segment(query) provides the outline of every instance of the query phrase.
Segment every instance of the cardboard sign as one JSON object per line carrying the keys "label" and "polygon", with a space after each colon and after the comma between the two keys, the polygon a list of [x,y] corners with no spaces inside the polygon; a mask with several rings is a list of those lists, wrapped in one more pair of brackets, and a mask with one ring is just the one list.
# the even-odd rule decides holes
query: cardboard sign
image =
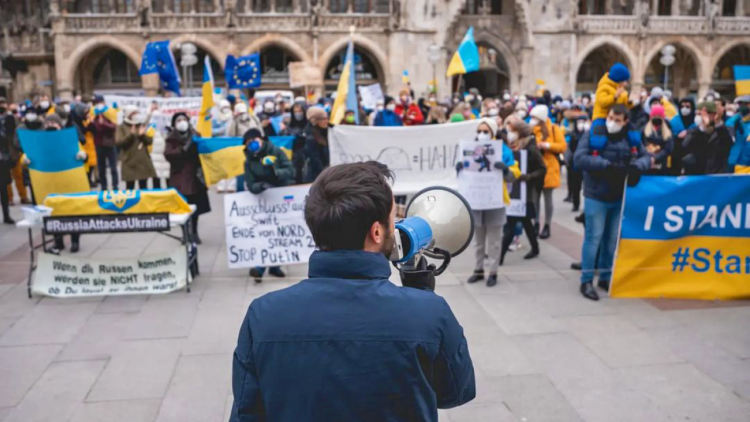
{"label": "cardboard sign", "polygon": [[460,155],[456,161],[463,163],[464,169],[458,174],[458,181],[459,193],[465,197],[473,210],[484,210],[504,208],[503,193],[503,172],[495,169],[493,164],[497,161],[502,161],[502,144],[496,141],[480,142],[468,140],[460,142]]}
{"label": "cardboard sign", "polygon": [[288,68],[289,72],[290,88],[310,87],[323,85],[323,79],[319,68],[314,63],[308,62],[290,62]]}

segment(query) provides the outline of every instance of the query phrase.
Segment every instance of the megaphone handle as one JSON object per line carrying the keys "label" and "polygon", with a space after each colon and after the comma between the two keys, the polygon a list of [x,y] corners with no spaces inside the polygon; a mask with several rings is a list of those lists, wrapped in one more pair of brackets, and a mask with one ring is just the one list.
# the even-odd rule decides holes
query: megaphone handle
{"label": "megaphone handle", "polygon": [[451,254],[447,251],[438,248],[434,248],[432,252],[436,254],[442,255],[443,259],[443,262],[440,267],[435,270],[434,273],[436,276],[442,274],[447,268],[451,261]]}
{"label": "megaphone handle", "polygon": [[399,269],[400,276],[403,286],[417,289],[434,291],[435,287],[435,269],[434,265],[428,265],[426,258],[420,257],[414,270]]}

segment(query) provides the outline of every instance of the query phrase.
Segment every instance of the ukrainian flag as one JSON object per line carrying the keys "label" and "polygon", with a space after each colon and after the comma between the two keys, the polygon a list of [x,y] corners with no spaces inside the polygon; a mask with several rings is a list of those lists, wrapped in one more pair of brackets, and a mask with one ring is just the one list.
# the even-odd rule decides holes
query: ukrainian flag
{"label": "ukrainian flag", "polygon": [[291,161],[293,153],[293,147],[296,136],[272,136],[268,138],[271,142],[271,143],[280,148],[287,156]]}
{"label": "ukrainian flag", "polygon": [[90,188],[84,168],[84,161],[76,160],[76,155],[81,149],[78,139],[77,129],[73,128],[67,128],[57,131],[34,131],[22,129],[18,131],[19,140],[24,153],[30,161],[29,172],[35,199],[38,204],[42,204],[48,195],[58,193],[88,192]]}
{"label": "ukrainian flag", "polygon": [[356,84],[354,66],[354,47],[353,40],[350,39],[346,55],[344,67],[342,71],[337,91],[337,95],[331,111],[330,123],[336,125],[341,123],[346,113],[347,109],[354,111],[356,124],[359,124],[358,106]]}
{"label": "ukrainian flag", "polygon": [[158,213],[182,214],[190,212],[190,208],[184,197],[174,188],[166,189],[138,190],[122,190],[49,195],[44,202],[45,206],[52,208],[52,216],[65,216],[127,214]]}
{"label": "ukrainian flag", "polygon": [[[243,137],[218,137],[216,138],[193,138],[197,145],[205,180],[208,186],[213,185],[224,179],[228,179],[245,174],[244,173],[245,158]],[[295,136],[271,136],[269,141],[284,151],[290,160],[292,157],[292,152]]]}
{"label": "ukrainian flag", "polygon": [[736,91],[736,96],[750,95],[750,66],[746,65],[737,65],[733,66],[735,79]]}
{"label": "ukrainian flag", "polygon": [[211,110],[214,106],[213,95],[213,77],[211,71],[210,59],[208,55],[205,58],[202,91],[202,101],[197,124],[197,130],[201,137],[206,138],[210,138],[212,134]]}
{"label": "ukrainian flag", "polygon": [[477,46],[474,39],[474,32],[473,27],[470,27],[467,32],[452,59],[448,67],[446,74],[447,77],[451,77],[458,74],[464,74],[476,71],[478,71],[480,67],[480,58]]}

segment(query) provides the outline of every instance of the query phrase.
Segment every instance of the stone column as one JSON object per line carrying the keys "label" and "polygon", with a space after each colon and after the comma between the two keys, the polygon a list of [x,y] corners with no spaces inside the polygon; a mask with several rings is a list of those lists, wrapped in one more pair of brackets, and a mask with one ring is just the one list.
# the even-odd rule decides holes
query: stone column
{"label": "stone column", "polygon": [[159,89],[159,79],[158,74],[150,74],[142,76],[142,87],[144,91],[144,95],[153,97],[158,95]]}
{"label": "stone column", "polygon": [[703,80],[705,81],[699,81],[698,96],[699,99],[705,97],[709,90],[711,85],[711,80],[707,81]]}

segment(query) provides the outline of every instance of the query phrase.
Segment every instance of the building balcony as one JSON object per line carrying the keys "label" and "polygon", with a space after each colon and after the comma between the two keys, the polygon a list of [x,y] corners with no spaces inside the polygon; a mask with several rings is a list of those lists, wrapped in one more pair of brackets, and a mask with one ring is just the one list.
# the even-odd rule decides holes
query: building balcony
{"label": "building balcony", "polygon": [[227,18],[225,14],[221,13],[151,13],[149,16],[150,27],[148,29],[153,32],[173,32],[177,31],[204,32],[213,32],[222,31],[227,28]]}
{"label": "building balcony", "polygon": [[142,30],[138,14],[98,14],[91,13],[79,14],[68,14],[59,15],[59,20],[60,26],[55,28],[55,32],[74,33],[130,33],[139,32]]}
{"label": "building balcony", "polygon": [[292,32],[309,31],[313,22],[312,15],[308,13],[296,13],[292,14],[288,13],[244,13],[235,15],[235,23],[237,32]]}
{"label": "building balcony", "polygon": [[595,34],[636,34],[641,33],[655,35],[705,35],[710,34],[733,35],[747,35],[750,31],[750,18],[739,17],[718,17],[712,22],[709,18],[702,16],[649,16],[646,23],[638,16],[600,15],[579,15],[577,19],[579,30],[584,33]]}
{"label": "building balcony", "polygon": [[391,29],[391,14],[363,13],[348,13],[346,14],[321,14],[318,19],[317,26],[321,32],[348,32],[352,26],[356,27],[358,32],[381,32]]}
{"label": "building balcony", "polygon": [[0,52],[18,58],[40,58],[52,56],[53,52],[53,43],[51,38],[49,29],[41,29],[33,33],[25,32],[15,35],[11,35],[7,28],[4,28],[0,40]]}

